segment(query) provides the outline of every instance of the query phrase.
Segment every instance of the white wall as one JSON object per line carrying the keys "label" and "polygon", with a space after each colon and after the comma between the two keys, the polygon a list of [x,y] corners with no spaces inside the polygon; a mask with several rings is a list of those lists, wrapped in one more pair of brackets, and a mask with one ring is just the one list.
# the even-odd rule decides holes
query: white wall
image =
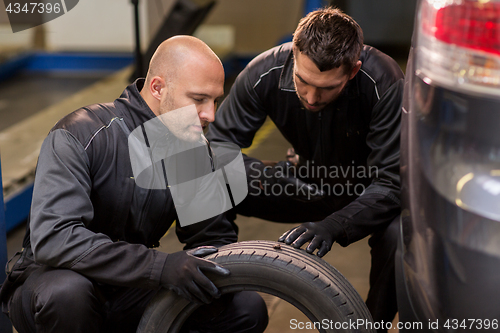
{"label": "white wall", "polygon": [[[135,45],[133,6],[130,0],[79,0],[78,4],[71,10],[62,16],[44,24],[46,48],[50,51],[68,50],[73,51],[124,51],[133,52]],[[232,29],[234,41],[234,51],[238,53],[257,53],[275,45],[281,37],[292,32],[302,14],[303,0],[218,0],[216,6],[209,14],[204,23],[211,29],[220,32],[220,27]],[[154,36],[158,27],[166,12],[170,10],[176,0],[140,0],[141,30],[142,50],[146,49],[150,39]],[[25,44],[32,44],[33,29],[13,34],[7,24],[2,25],[0,16],[0,50],[10,43]]]}
{"label": "white wall", "polygon": [[[64,15],[56,19],[45,24],[46,33],[47,47],[50,50],[115,51],[133,51],[135,43],[134,16],[134,11],[133,6],[130,0],[80,0],[76,6]],[[147,34],[146,13],[145,7],[148,0],[140,0],[141,28],[142,42]]]}
{"label": "white wall", "polygon": [[32,44],[33,38],[33,29],[31,29],[20,32],[14,34],[12,31],[7,14],[5,8],[4,1],[0,1],[0,50],[2,53],[8,51],[12,49],[23,49],[30,48]]}

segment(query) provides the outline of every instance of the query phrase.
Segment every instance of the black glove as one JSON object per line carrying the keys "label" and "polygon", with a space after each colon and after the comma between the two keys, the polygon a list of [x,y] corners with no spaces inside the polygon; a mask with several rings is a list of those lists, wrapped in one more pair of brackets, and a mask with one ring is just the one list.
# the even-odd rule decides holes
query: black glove
{"label": "black glove", "polygon": [[322,257],[328,252],[329,252],[334,242],[340,237],[345,235],[343,228],[340,224],[335,221],[329,220],[324,220],[319,222],[310,222],[304,223],[299,226],[284,233],[278,240],[279,242],[283,242],[296,248],[300,248],[304,244],[309,241],[311,241],[305,250],[309,253],[313,253],[315,249],[318,249],[317,256]]}
{"label": "black glove", "polygon": [[[290,161],[281,161],[272,167],[266,167],[261,174],[260,181],[265,193],[280,193],[281,196],[292,196],[301,201],[308,202],[314,202],[320,200],[324,197],[324,192],[317,186],[309,184],[295,177],[295,167]],[[279,189],[272,189],[277,184],[282,187]]]}
{"label": "black glove", "polygon": [[224,276],[230,275],[230,271],[208,260],[199,258],[219,251],[216,247],[210,246],[203,246],[191,250],[176,252],[168,255],[161,275],[160,283],[163,287],[173,290],[179,295],[194,303],[209,303],[215,298],[222,296],[217,288],[202,272],[205,271]]}

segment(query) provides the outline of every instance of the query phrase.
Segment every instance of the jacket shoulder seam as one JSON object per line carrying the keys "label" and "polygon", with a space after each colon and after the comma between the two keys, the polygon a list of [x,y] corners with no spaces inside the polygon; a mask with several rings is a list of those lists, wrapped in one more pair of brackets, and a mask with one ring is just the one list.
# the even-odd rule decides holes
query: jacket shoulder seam
{"label": "jacket shoulder seam", "polygon": [[258,81],[253,85],[253,89],[255,89],[259,84],[262,80],[263,76],[264,77],[274,70],[283,68],[284,67],[284,63],[283,65],[273,67],[268,70],[260,75]]}
{"label": "jacket shoulder seam", "polygon": [[103,125],[99,128],[92,134],[90,138],[87,142],[84,147],[85,152],[86,151],[95,138],[101,131],[110,127],[112,123],[116,120],[122,121],[124,119],[120,117],[113,117],[108,123]]}
{"label": "jacket shoulder seam", "polygon": [[376,93],[377,99],[380,100],[380,95],[378,89],[376,80],[371,77],[365,70],[361,68],[360,71],[364,74],[373,82],[375,91]]}
{"label": "jacket shoulder seam", "polygon": [[[56,129],[51,131],[51,133],[55,133],[57,131],[62,131],[71,137],[75,142],[77,144],[81,147],[81,149],[85,150],[82,143],[72,132],[67,129],[63,128],[58,128]],[[87,162],[88,164],[88,159]]]}

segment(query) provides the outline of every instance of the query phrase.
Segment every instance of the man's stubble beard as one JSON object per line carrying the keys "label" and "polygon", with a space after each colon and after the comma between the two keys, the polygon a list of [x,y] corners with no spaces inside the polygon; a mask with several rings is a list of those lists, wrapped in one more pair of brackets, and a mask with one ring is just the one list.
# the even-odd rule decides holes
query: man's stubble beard
{"label": "man's stubble beard", "polygon": [[[176,110],[180,108],[175,105],[175,101],[173,97],[173,93],[166,96],[165,100],[161,102],[160,107],[160,115],[163,115],[162,121],[172,134],[179,139],[183,141],[190,142],[197,142],[201,140],[201,136],[196,133],[190,133],[190,129],[189,124],[184,124],[185,120],[181,117],[176,120],[175,116],[170,117],[169,113]],[[168,91],[174,91],[171,87]],[[199,118],[197,122],[200,122]]]}

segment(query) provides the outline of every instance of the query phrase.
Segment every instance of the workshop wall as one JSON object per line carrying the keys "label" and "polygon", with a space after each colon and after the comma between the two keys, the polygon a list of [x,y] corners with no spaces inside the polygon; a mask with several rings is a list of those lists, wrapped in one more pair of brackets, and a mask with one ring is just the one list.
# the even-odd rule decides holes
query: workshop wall
{"label": "workshop wall", "polygon": [[[131,1],[119,0],[80,0],[78,4],[75,8],[59,18],[45,24],[46,30],[47,48],[51,50],[74,50],[97,51],[132,51],[134,43],[134,31],[133,8]],[[146,5],[149,1],[143,1],[140,1],[140,8],[143,37],[147,37],[146,24]]]}
{"label": "workshop wall", "polygon": [[[223,46],[222,54],[230,52],[238,54],[256,54],[276,45],[283,37],[292,33],[303,14],[303,6],[304,0],[218,0],[195,35],[208,43],[215,50]],[[156,0],[148,2],[148,36],[154,36],[165,14],[171,10],[175,0]],[[192,0],[201,5],[207,3],[207,0]]]}
{"label": "workshop wall", "polygon": [[417,0],[350,0],[345,2],[345,11],[357,21],[363,29],[366,44],[374,45],[410,45],[410,42],[413,29],[413,20]]}
{"label": "workshop wall", "polygon": [[[63,15],[51,21],[37,27],[15,33],[12,33],[5,9],[3,1],[0,2],[0,49],[22,46],[29,49],[34,47],[40,34],[43,34],[44,48],[51,51],[69,50],[74,51],[132,51],[134,43],[133,6],[131,1],[123,0],[80,0],[74,8]],[[143,25],[142,34],[145,40],[147,34],[147,24],[146,5],[149,1],[140,1],[142,21]]]}
{"label": "workshop wall", "polygon": [[[134,47],[134,33],[133,6],[130,0],[80,0],[75,8],[58,18],[36,28],[12,34],[2,1],[0,5],[0,48],[12,45],[32,47],[37,34],[43,34],[43,48],[52,51],[70,50],[75,51],[132,51]],[[275,45],[285,36],[292,32],[303,13],[303,0],[218,0],[215,6],[208,15],[203,25],[205,31],[198,34],[209,39],[211,34],[217,34],[234,38],[232,51],[241,54],[255,54]],[[140,0],[141,38],[142,48],[145,49],[167,12],[171,10],[175,0]],[[207,0],[192,0],[200,2]]]}
{"label": "workshop wall", "polygon": [[278,44],[281,39],[294,31],[298,22],[303,15],[303,0],[255,0],[251,1],[237,0],[219,0],[217,5],[209,15],[204,23],[207,25],[229,25],[233,27],[235,32],[235,39],[234,52],[238,54],[252,54],[261,52]]}

